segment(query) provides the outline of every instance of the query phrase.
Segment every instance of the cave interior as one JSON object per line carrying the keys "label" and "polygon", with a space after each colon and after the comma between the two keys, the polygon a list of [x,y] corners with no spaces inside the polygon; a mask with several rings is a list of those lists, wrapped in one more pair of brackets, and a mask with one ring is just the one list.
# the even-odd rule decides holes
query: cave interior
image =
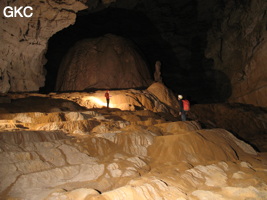
{"label": "cave interior", "polygon": [[[51,200],[68,199],[92,200],[99,199],[166,199],[170,200],[231,199],[245,200],[249,199],[266,200],[267,192],[267,66],[267,0],[78,0],[1,0],[0,7],[9,6],[32,6],[33,18],[8,18],[0,15],[0,199],[34,200],[39,199]],[[180,95],[190,101],[190,110],[184,113],[182,101],[176,98]]]}
{"label": "cave interior", "polygon": [[[222,71],[214,69],[214,61],[205,57],[205,49],[207,45],[207,32],[212,27],[213,13],[210,12],[212,5],[208,6],[203,10],[199,11],[199,2],[193,1],[175,3],[174,1],[159,4],[160,8],[153,8],[140,2],[133,8],[118,7],[115,3],[104,9],[95,9],[98,11],[83,10],[78,12],[76,22],[72,25],[58,32],[51,37],[48,42],[48,47],[46,55],[47,61],[45,67],[47,71],[45,86],[40,88],[40,92],[48,93],[54,91],[59,66],[63,57],[76,42],[83,39],[99,37],[109,33],[127,38],[134,42],[139,49],[140,53],[147,64],[152,78],[153,76],[155,63],[158,59],[162,64],[161,71],[164,83],[168,87],[176,93],[181,93],[187,96],[192,102],[199,103],[208,103],[225,102],[231,94],[231,87],[229,78]],[[224,94],[219,91],[217,85],[224,85]]]}

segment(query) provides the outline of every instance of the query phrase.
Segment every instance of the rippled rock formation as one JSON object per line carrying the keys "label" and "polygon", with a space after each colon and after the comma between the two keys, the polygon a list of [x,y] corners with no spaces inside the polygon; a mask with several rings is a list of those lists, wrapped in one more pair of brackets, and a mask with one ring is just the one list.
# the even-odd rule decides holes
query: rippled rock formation
{"label": "rippled rock formation", "polygon": [[[163,86],[156,83],[148,90],[116,90],[111,100],[113,107],[107,108],[100,103],[103,96],[104,91],[99,91],[88,93],[52,93],[48,95],[32,94],[11,94],[4,96],[11,101],[0,104],[5,108],[0,110],[0,178],[0,197],[4,199],[54,200],[73,199],[87,200],[102,199],[159,199],[163,197],[170,200],[179,199],[187,200],[208,198],[225,200],[230,199],[239,199],[244,200],[250,198],[264,200],[267,194],[266,153],[259,153],[246,143],[224,129],[213,128],[205,129],[200,125],[204,122],[190,121],[182,122],[177,115],[178,109],[172,99],[172,95]],[[125,107],[126,101],[133,106]]]}

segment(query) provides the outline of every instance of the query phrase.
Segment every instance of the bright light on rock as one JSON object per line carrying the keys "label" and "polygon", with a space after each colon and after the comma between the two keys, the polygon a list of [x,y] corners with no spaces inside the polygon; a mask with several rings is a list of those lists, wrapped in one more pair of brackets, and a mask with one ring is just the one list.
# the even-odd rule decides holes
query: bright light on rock
{"label": "bright light on rock", "polygon": [[[101,99],[93,96],[89,96],[88,98],[84,98],[90,101],[94,104],[96,105],[94,106],[92,107],[100,107],[107,106],[107,103],[102,101]],[[115,108],[114,104],[110,103],[109,104],[110,109],[111,108]]]}

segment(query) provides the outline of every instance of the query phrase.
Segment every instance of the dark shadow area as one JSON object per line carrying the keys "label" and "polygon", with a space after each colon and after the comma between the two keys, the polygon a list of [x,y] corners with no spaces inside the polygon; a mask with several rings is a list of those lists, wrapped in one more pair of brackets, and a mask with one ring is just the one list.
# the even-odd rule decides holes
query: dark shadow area
{"label": "dark shadow area", "polygon": [[147,63],[152,77],[154,70],[154,65],[157,60],[161,60],[168,69],[173,63],[178,63],[177,59],[171,49],[170,45],[163,40],[158,30],[148,18],[145,14],[130,10],[113,8],[109,8],[96,13],[85,15],[79,15],[79,12],[75,24],[55,34],[49,41],[46,57],[48,61],[45,66],[47,73],[45,87],[40,89],[40,92],[46,93],[54,91],[58,69],[62,59],[69,49],[71,47],[78,41],[87,38],[92,38],[102,36],[108,33],[114,34],[129,39],[135,43],[139,48],[141,55]]}
{"label": "dark shadow area", "polygon": [[237,103],[216,103],[214,104],[200,104],[192,106],[189,114],[191,119],[199,122],[202,128],[207,129],[222,128],[230,132],[234,135],[239,139],[249,144],[256,150],[262,152],[266,152],[267,130],[266,131],[267,120],[266,122],[267,109],[263,107],[259,107],[252,105]]}
{"label": "dark shadow area", "polygon": [[[226,75],[219,71],[214,69],[213,61],[209,59],[205,58],[204,52],[207,45],[207,32],[211,26],[210,21],[198,21],[198,13],[197,9],[198,5],[198,1],[192,1],[184,6],[186,7],[177,14],[181,24],[173,29],[175,37],[184,38],[185,42],[181,41],[177,43],[178,47],[174,47],[170,38],[167,40],[163,38],[162,33],[144,12],[117,8],[109,8],[93,13],[78,12],[75,24],[55,34],[49,41],[46,57],[48,61],[45,67],[47,71],[45,86],[39,90],[42,93],[48,93],[54,91],[59,67],[62,59],[73,45],[82,39],[99,37],[109,33],[129,39],[138,47],[141,55],[148,65],[152,79],[155,68],[155,63],[158,59],[162,63],[161,72],[164,84],[176,93],[186,95],[194,103],[209,103],[224,102],[232,94],[230,81]],[[182,50],[186,53],[181,52],[177,52],[177,48]],[[94,88],[88,88],[87,91],[94,91]]]}
{"label": "dark shadow area", "polygon": [[226,102],[232,93],[232,89],[230,80],[224,72],[214,69],[214,63],[212,59],[207,59],[204,54],[207,41],[206,42],[206,37],[201,37],[197,36],[192,38],[190,51],[191,53],[191,57],[186,68],[181,70],[179,75],[177,77],[175,84],[172,88],[177,94],[182,94],[188,98],[193,104],[200,103],[221,103]]}
{"label": "dark shadow area", "polygon": [[54,99],[47,97],[37,97],[31,96],[29,97],[14,99],[13,99],[8,103],[0,103],[0,107],[4,108],[0,113],[15,113],[36,112],[52,112],[71,111],[79,111],[87,109],[83,107],[76,103],[75,102],[63,99]]}
{"label": "dark shadow area", "polygon": [[180,88],[181,93],[188,97],[189,101],[190,99],[192,103],[221,103],[226,102],[229,97],[231,96],[232,90],[230,80],[224,73],[218,70],[212,69],[208,69],[208,70],[200,72],[194,71],[191,72],[191,77],[190,75],[187,79],[186,78],[184,83],[179,84],[184,86],[184,88]]}

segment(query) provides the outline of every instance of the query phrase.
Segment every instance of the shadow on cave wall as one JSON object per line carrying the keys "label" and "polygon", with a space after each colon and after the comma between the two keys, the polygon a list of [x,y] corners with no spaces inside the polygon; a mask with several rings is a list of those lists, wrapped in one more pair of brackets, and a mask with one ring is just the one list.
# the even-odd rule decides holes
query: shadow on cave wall
{"label": "shadow on cave wall", "polygon": [[206,36],[198,36],[192,37],[190,47],[191,57],[187,62],[185,67],[180,67],[178,76],[173,80],[174,86],[173,84],[172,89],[178,94],[182,94],[189,99],[193,103],[219,103],[226,102],[232,93],[232,89],[230,80],[224,72],[215,69],[214,63],[212,59],[207,59],[204,54],[207,43]]}
{"label": "shadow on cave wall", "polygon": [[[190,59],[185,63],[179,64],[183,58],[172,50],[172,45],[167,42],[163,39],[159,30],[144,13],[131,10],[112,8],[108,8],[99,12],[85,15],[78,12],[75,24],[55,34],[49,41],[46,57],[48,61],[45,67],[47,72],[45,87],[40,89],[40,92],[46,93],[54,91],[58,69],[62,59],[67,52],[77,41],[88,38],[98,37],[110,33],[124,37],[133,41],[139,47],[141,54],[148,65],[152,78],[153,76],[156,61],[160,60],[162,64],[162,74],[164,83],[177,94],[181,93],[188,97],[192,102],[201,103],[207,103],[224,102],[231,94],[231,87],[230,82],[226,75],[219,71],[214,70],[213,62],[205,58],[204,53],[206,45],[206,35],[203,36],[203,30],[200,31],[201,36],[192,37],[191,44],[188,48],[191,53]],[[199,29],[207,29],[207,27],[202,27]]]}

